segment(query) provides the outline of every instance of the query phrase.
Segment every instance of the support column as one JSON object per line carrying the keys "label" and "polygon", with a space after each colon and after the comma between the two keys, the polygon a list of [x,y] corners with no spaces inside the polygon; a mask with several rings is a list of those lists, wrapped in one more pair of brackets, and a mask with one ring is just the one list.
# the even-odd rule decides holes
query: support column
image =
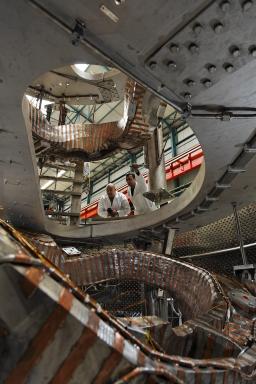
{"label": "support column", "polygon": [[170,256],[172,251],[174,239],[175,233],[175,229],[170,228],[167,233],[166,236],[164,249],[163,253],[166,255]]}
{"label": "support column", "polygon": [[76,163],[76,165],[74,177],[72,193],[73,192],[79,193],[79,195],[72,195],[71,200],[71,214],[75,214],[74,215],[70,217],[70,224],[73,225],[79,224],[80,220],[81,202],[82,191],[83,179],[83,172],[84,162],[80,161]]}
{"label": "support column", "polygon": [[60,109],[59,118],[58,125],[65,125],[67,113],[67,108],[66,110],[65,104],[64,102],[60,102],[60,107],[59,105]]}
{"label": "support column", "polygon": [[146,150],[148,159],[149,175],[149,190],[152,192],[158,192],[161,188],[166,190],[167,185],[166,181],[165,166],[165,162],[163,148],[163,135],[162,124],[159,124],[157,128],[156,128],[152,137],[148,142],[146,146]]}
{"label": "support column", "polygon": [[[172,157],[178,156],[177,155],[177,133],[175,128],[171,126],[170,131],[170,135],[172,151]],[[173,181],[174,185],[174,188],[176,188],[180,186],[179,178],[175,178]]]}
{"label": "support column", "polygon": [[93,181],[90,182],[89,192],[87,196],[87,203],[88,205],[91,201],[91,199],[93,191]]}
{"label": "support column", "polygon": [[237,211],[236,204],[234,201],[232,204],[234,215],[236,225],[236,229],[239,242],[242,259],[244,265],[248,264],[247,256],[246,255],[244,245],[241,228],[240,221]]}

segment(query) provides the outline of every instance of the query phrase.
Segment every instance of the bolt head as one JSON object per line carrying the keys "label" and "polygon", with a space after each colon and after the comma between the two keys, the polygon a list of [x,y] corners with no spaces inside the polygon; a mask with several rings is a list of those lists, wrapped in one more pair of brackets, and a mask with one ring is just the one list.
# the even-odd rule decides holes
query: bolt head
{"label": "bolt head", "polygon": [[177,64],[173,61],[169,61],[167,64],[168,69],[175,70],[177,66]]}
{"label": "bolt head", "polygon": [[192,96],[191,93],[187,92],[185,94],[184,92],[184,96],[183,94],[185,100],[190,100]]}
{"label": "bolt head", "polygon": [[209,79],[204,79],[206,80],[202,80],[204,81],[202,82],[205,87],[208,88],[212,86],[212,81]]}
{"label": "bolt head", "polygon": [[242,4],[242,9],[245,13],[247,11],[252,7],[253,3],[251,0],[245,0]]}
{"label": "bolt head", "polygon": [[193,54],[199,53],[199,46],[194,43],[191,43],[189,46],[189,51]]}
{"label": "bolt head", "polygon": [[209,64],[207,68],[209,73],[214,73],[216,70],[216,66],[212,64],[210,64],[210,66]]}
{"label": "bolt head", "polygon": [[249,48],[249,53],[254,57],[256,57],[256,46],[253,46]]}
{"label": "bolt head", "polygon": [[151,61],[149,64],[149,68],[152,70],[155,70],[157,66],[157,63],[155,61]]}
{"label": "bolt head", "polygon": [[221,1],[220,7],[223,12],[227,12],[230,8],[230,2],[225,0],[222,2]]}
{"label": "bolt head", "polygon": [[218,34],[222,33],[223,32],[224,26],[222,23],[218,22],[215,24],[214,24],[213,28],[215,33]]}
{"label": "bolt head", "polygon": [[239,48],[237,47],[232,47],[230,50],[231,54],[235,57],[239,57],[241,53]]}
{"label": "bolt head", "polygon": [[197,35],[200,34],[203,29],[202,25],[200,23],[196,23],[193,27],[193,30]]}
{"label": "bolt head", "polygon": [[224,67],[225,71],[229,73],[232,73],[234,70],[234,66],[231,64],[226,64]]}
{"label": "bolt head", "polygon": [[178,53],[180,48],[179,47],[177,44],[171,44],[169,48],[172,53]]}
{"label": "bolt head", "polygon": [[186,82],[186,84],[190,87],[194,86],[195,85],[195,81],[191,79],[188,79]]}

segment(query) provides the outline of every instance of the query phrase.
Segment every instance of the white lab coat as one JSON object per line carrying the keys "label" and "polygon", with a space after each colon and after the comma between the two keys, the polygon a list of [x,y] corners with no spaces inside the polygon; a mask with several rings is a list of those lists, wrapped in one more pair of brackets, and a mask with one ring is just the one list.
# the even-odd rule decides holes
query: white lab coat
{"label": "white lab coat", "polygon": [[107,194],[103,195],[100,199],[98,205],[98,215],[105,218],[110,217],[112,217],[108,215],[107,209],[110,208],[117,211],[119,217],[123,217],[128,215],[130,211],[130,206],[128,201],[126,197],[123,193],[116,191],[115,197],[114,198],[112,204]]}
{"label": "white lab coat", "polygon": [[135,188],[134,189],[133,196],[131,193],[131,189],[132,188],[128,187],[128,197],[131,201],[133,204],[135,208],[135,215],[138,215],[147,213],[153,211],[157,209],[156,205],[148,199],[143,196],[143,193],[148,191],[148,186],[143,176],[140,173],[139,175],[135,174],[136,184]]}

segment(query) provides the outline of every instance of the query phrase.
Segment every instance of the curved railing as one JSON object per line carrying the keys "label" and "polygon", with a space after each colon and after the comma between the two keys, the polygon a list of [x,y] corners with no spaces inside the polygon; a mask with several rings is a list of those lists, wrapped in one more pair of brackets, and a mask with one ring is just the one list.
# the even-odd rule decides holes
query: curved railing
{"label": "curved railing", "polygon": [[62,157],[67,157],[75,159],[83,159],[85,160],[102,158],[114,150],[123,148],[130,149],[144,145],[145,141],[151,137],[152,131],[149,124],[146,122],[142,113],[142,103],[145,92],[144,88],[134,81],[128,78],[124,95],[124,113],[122,119],[118,122],[113,122],[97,124],[67,124],[58,126],[54,126],[49,123],[41,111],[34,107],[25,97],[23,101],[23,110],[26,123],[32,131],[35,136],[50,143],[50,146],[48,151],[50,155],[58,155]]}

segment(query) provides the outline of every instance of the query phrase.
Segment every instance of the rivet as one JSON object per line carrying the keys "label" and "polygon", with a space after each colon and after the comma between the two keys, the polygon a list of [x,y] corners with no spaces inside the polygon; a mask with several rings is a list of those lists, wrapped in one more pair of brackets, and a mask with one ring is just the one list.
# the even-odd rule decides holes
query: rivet
{"label": "rivet", "polygon": [[245,0],[242,4],[242,10],[245,11],[245,12],[249,10],[253,4],[254,3],[250,0]]}
{"label": "rivet", "polygon": [[186,84],[190,87],[194,86],[195,85],[195,81],[191,79],[188,79],[186,82]]}
{"label": "rivet", "polygon": [[192,96],[191,93],[187,92],[183,94],[184,99],[186,100],[190,100]]}
{"label": "rivet", "polygon": [[153,61],[149,63],[149,66],[151,70],[155,70],[157,66],[157,63],[154,61]]}
{"label": "rivet", "polygon": [[176,44],[171,44],[169,48],[172,53],[178,53],[179,51],[179,46]]}
{"label": "rivet", "polygon": [[256,46],[253,46],[249,47],[249,53],[254,57],[256,57]]}
{"label": "rivet", "polygon": [[196,43],[191,43],[188,48],[189,48],[189,51],[193,54],[197,53],[199,52],[199,48],[198,45],[194,44]]}
{"label": "rivet", "polygon": [[224,68],[226,72],[230,73],[233,72],[234,68],[234,66],[232,64],[228,63],[226,64],[224,64]]}
{"label": "rivet", "polygon": [[227,12],[230,8],[230,2],[228,1],[223,0],[225,1],[221,2],[220,7],[223,12]]}
{"label": "rivet", "polygon": [[207,88],[211,87],[212,85],[212,81],[209,79],[204,79],[202,82],[203,85]]}
{"label": "rivet", "polygon": [[230,50],[231,54],[235,57],[239,57],[240,55],[240,49],[236,46],[234,46],[230,48]]}
{"label": "rivet", "polygon": [[210,73],[214,73],[216,70],[216,66],[212,64],[209,64],[207,67],[207,68],[209,72]]}
{"label": "rivet", "polygon": [[177,65],[174,61],[169,61],[167,64],[167,66],[168,68],[173,70],[176,69]]}
{"label": "rivet", "polygon": [[224,29],[224,25],[222,23],[218,22],[214,24],[213,28],[215,33],[218,34],[222,33],[223,29]]}
{"label": "rivet", "polygon": [[201,24],[200,23],[196,23],[193,27],[193,30],[197,35],[200,34],[203,28]]}

